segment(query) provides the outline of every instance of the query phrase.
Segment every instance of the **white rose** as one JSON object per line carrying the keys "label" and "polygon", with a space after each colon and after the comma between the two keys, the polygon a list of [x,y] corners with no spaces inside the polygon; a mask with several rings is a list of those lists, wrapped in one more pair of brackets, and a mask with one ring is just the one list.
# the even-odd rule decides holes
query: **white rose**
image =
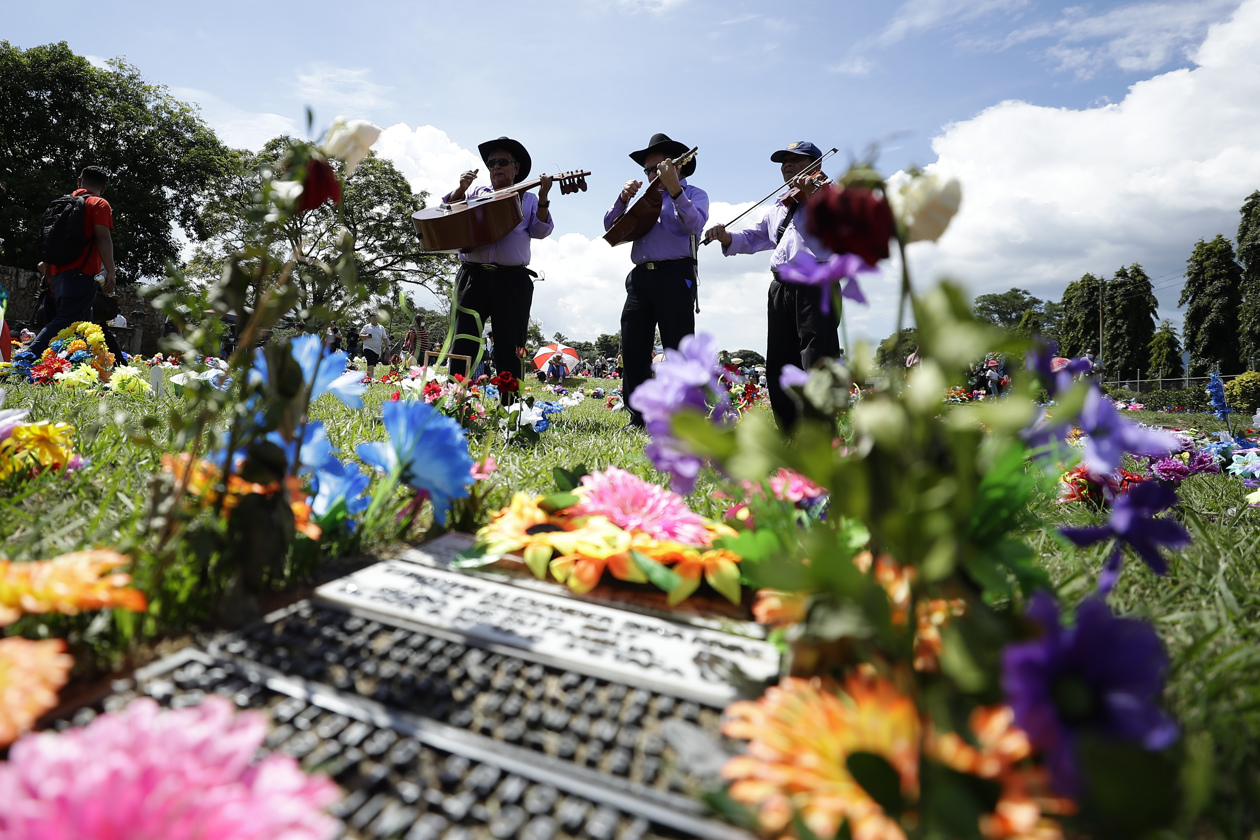
{"label": "white rose", "polygon": [[338,117],[330,127],[322,149],[326,155],[339,158],[345,162],[344,177],[349,178],[366,155],[381,133],[381,128],[365,120],[358,119],[348,121],[343,117]]}
{"label": "white rose", "polygon": [[893,210],[906,236],[906,242],[925,241],[937,241],[947,228],[961,203],[961,186],[957,179],[952,177],[944,181],[935,174],[921,174],[911,178],[898,188],[890,190],[889,200]]}

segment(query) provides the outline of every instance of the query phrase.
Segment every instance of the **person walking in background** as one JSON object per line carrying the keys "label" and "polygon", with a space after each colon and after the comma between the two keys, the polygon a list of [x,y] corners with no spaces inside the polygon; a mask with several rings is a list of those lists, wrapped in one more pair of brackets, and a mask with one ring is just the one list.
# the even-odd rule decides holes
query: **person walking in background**
{"label": "person walking in background", "polygon": [[385,328],[379,324],[377,318],[373,317],[359,332],[363,353],[367,363],[367,373],[370,378],[375,378],[375,367],[380,362],[387,339]]}
{"label": "person walking in background", "polygon": [[45,214],[41,231],[41,253],[40,272],[50,279],[52,292],[56,300],[57,312],[38,334],[28,349],[38,358],[59,332],[76,322],[92,320],[92,313],[98,287],[95,278],[103,269],[104,275],[100,288],[107,296],[112,294],[117,283],[111,232],[113,228],[112,207],[102,196],[108,185],[108,174],[97,166],[88,166],[81,171],[76,191],[53,201]]}

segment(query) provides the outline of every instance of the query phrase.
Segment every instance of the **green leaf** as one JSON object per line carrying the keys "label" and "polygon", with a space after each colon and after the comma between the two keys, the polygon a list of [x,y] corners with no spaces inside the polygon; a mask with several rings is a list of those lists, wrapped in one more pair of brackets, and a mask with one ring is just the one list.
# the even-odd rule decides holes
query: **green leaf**
{"label": "green leaf", "polygon": [[572,506],[579,501],[579,497],[570,492],[559,492],[544,497],[539,503],[539,507],[551,514]]}
{"label": "green leaf", "polygon": [[477,544],[457,553],[450,563],[452,568],[463,569],[470,569],[483,567],[497,562],[503,555],[495,553],[487,553],[481,550]]}
{"label": "green leaf", "polygon": [[650,582],[665,592],[670,593],[677,589],[682,584],[682,578],[673,570],[637,551],[632,551],[631,556],[636,565],[644,574]]}
{"label": "green leaf", "polygon": [[846,767],[855,780],[883,809],[891,817],[898,818],[904,807],[899,774],[883,756],[869,752],[860,751],[849,754],[846,759]]}
{"label": "green leaf", "polygon": [[529,545],[523,553],[523,559],[526,565],[539,581],[545,579],[549,562],[553,553],[551,547],[539,545]]}

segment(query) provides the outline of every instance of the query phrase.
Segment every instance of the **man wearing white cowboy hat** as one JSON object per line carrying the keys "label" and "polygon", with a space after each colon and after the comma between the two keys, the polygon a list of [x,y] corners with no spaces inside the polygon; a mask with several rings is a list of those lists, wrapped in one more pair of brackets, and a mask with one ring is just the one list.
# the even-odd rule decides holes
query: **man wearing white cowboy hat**
{"label": "man wearing white cowboy hat", "polygon": [[[646,148],[629,153],[648,179],[659,174],[658,187],[663,191],[661,211],[652,229],[632,243],[631,257],[635,267],[626,279],[627,296],[620,321],[624,361],[622,394],[628,407],[632,392],[651,376],[654,332],[659,328],[663,347],[677,349],[683,337],[695,331],[696,269],[693,238],[699,236],[708,218],[709,198],[704,191],[685,182],[697,167],[694,157],[679,169],[671,161],[689,151],[689,147],[661,133],[654,134]],[[604,218],[606,230],[612,227],[644,184],[641,180],[629,180]],[[642,414],[630,407],[630,425],[643,426]]]}
{"label": "man wearing white cowboy hat", "polygon": [[[462,252],[459,257],[461,264],[456,280],[458,306],[477,312],[484,326],[487,320],[493,322],[497,336],[492,358],[496,370],[522,376],[522,362],[516,351],[526,346],[535,272],[527,268],[531,257],[530,240],[549,237],[554,227],[549,208],[548,194],[553,180],[543,173],[537,196],[528,191],[521,194],[523,220],[498,242]],[[446,204],[503,189],[527,179],[531,166],[531,156],[520,142],[505,136],[478,145],[479,152],[489,171],[490,185],[467,192],[479,173],[476,169],[463,172],[457,189],[442,198]],[[479,332],[474,316],[462,311],[457,314],[456,333],[476,336]],[[452,354],[475,356],[478,343],[472,339],[456,339],[451,350]],[[501,399],[506,404],[515,398],[514,394],[502,390]]]}

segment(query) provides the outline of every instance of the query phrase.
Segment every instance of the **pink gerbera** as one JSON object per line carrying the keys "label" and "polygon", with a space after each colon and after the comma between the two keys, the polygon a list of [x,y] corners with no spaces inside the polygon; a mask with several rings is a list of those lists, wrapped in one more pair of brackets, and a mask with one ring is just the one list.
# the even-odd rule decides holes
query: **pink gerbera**
{"label": "pink gerbera", "polygon": [[778,499],[795,503],[803,500],[816,498],[825,494],[825,490],[803,475],[786,468],[780,468],[776,474],[770,477],[771,490]]}
{"label": "pink gerbera", "polygon": [[581,479],[582,486],[575,491],[580,498],[580,502],[571,508],[574,515],[601,515],[626,531],[639,531],[655,539],[667,539],[690,545],[707,545],[710,541],[709,532],[702,517],[690,510],[681,496],[616,467],[609,467],[605,471],[585,476]]}
{"label": "pink gerbera", "polygon": [[337,833],[338,823],[323,811],[338,798],[338,787],[323,776],[306,776],[292,757],[275,754],[257,761],[255,757],[266,733],[266,720],[256,712],[237,714],[231,701],[212,696],[196,707],[164,712],[150,698],[137,699],[121,712],[101,715],[84,728],[25,736],[11,748],[8,762],[0,764],[0,798],[5,804],[0,833],[12,840],[254,840],[323,840]]}

